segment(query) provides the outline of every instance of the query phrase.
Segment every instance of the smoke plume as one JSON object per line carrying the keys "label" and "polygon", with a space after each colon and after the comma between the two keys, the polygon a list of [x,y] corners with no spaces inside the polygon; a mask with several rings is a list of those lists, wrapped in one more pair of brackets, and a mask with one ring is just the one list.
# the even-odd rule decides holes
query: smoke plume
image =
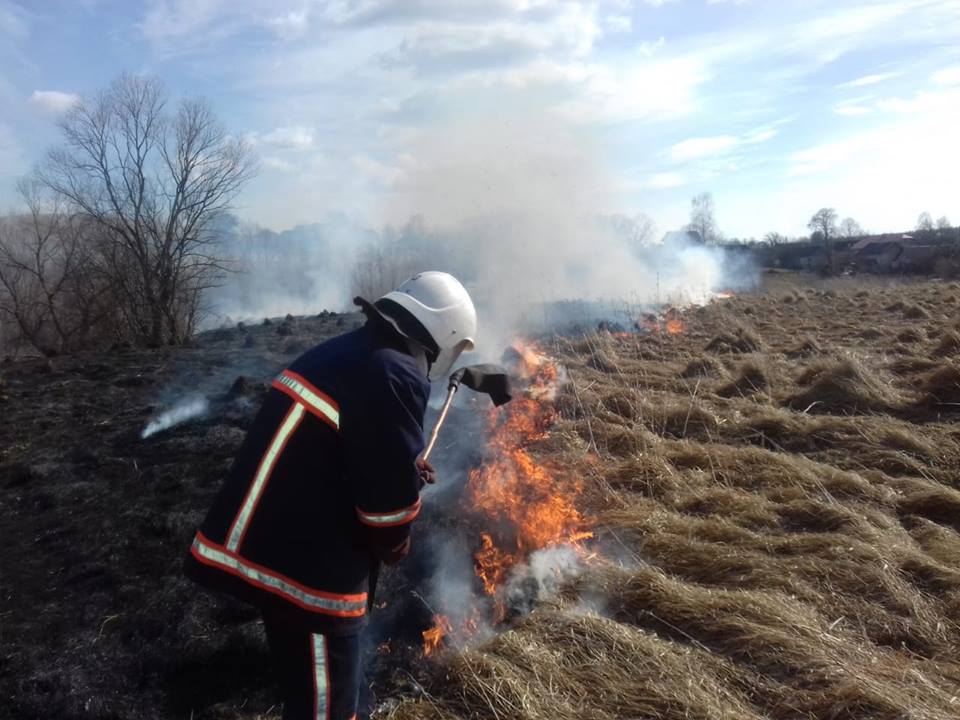
{"label": "smoke plume", "polygon": [[209,402],[204,397],[184,399],[149,422],[141,434],[141,439],[145,439],[155,434],[192,419],[205,415],[209,408]]}
{"label": "smoke plume", "polygon": [[[237,230],[245,239],[232,241],[231,247],[243,251],[243,273],[231,279],[216,299],[217,312],[236,316],[313,312],[323,308],[348,309],[353,294],[383,292],[419,269],[452,271],[468,286],[480,310],[482,346],[502,346],[517,329],[537,329],[580,314],[587,322],[653,304],[699,302],[723,287],[739,288],[750,271],[726,263],[721,249],[687,244],[658,245],[650,220],[632,211],[623,212],[624,186],[604,171],[602,157],[606,149],[580,131],[546,115],[507,114],[421,129],[418,142],[401,154],[390,190],[371,205],[370,217],[364,222],[338,214],[322,222],[278,234],[249,228]],[[566,313],[556,310],[566,300]]]}

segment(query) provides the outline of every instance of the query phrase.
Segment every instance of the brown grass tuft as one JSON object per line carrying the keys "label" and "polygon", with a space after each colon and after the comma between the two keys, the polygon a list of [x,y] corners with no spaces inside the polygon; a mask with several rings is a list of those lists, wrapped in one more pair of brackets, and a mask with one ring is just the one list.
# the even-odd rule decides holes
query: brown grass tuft
{"label": "brown grass tuft", "polygon": [[678,377],[685,378],[712,377],[720,377],[725,375],[725,369],[722,363],[714,357],[705,355],[691,359],[680,373]]}
{"label": "brown grass tuft", "polygon": [[722,397],[728,397],[747,396],[766,392],[771,386],[766,372],[757,362],[745,362],[740,368],[737,377],[731,382],[718,388],[715,392]]}
{"label": "brown grass tuft", "polygon": [[911,344],[920,342],[924,340],[924,336],[921,330],[914,328],[908,328],[898,333],[895,339],[898,343]]}
{"label": "brown grass tuft", "polygon": [[799,341],[796,345],[785,351],[785,355],[790,358],[799,358],[822,354],[824,352],[822,347],[813,337],[807,336]]}
{"label": "brown grass tuft", "polygon": [[881,381],[875,372],[867,372],[860,363],[849,357],[836,362],[818,364],[808,369],[797,378],[797,383],[806,388],[787,399],[786,404],[790,407],[810,412],[857,413],[888,412],[900,409],[904,400],[893,387]]}
{"label": "brown grass tuft", "polygon": [[889,370],[899,375],[908,375],[928,371],[933,368],[939,366],[939,362],[929,358],[912,355],[908,355],[898,359],[888,365]]}
{"label": "brown grass tuft", "polygon": [[954,362],[949,361],[941,364],[937,369],[931,371],[921,379],[920,389],[928,395],[928,399],[938,404],[944,404],[955,405],[960,404],[960,367]]}
{"label": "brown grass tuft", "polygon": [[714,337],[705,348],[706,352],[721,353],[746,353],[757,352],[762,349],[762,343],[759,337],[749,329],[739,326],[733,333],[723,332]]}
{"label": "brown grass tuft", "polygon": [[960,334],[950,330],[946,330],[941,336],[940,340],[932,353],[937,356],[945,356],[954,355],[960,352]]}
{"label": "brown grass tuft", "polygon": [[906,319],[916,320],[930,318],[929,313],[922,307],[918,305],[906,305],[903,310],[903,314]]}

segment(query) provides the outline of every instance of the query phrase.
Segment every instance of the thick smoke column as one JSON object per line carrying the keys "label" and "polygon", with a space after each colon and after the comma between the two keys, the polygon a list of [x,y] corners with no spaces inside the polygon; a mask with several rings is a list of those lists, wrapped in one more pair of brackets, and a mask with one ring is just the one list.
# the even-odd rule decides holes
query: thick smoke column
{"label": "thick smoke column", "polygon": [[416,159],[400,182],[388,214],[398,217],[420,212],[432,229],[418,250],[425,267],[449,270],[465,279],[480,308],[483,330],[482,345],[503,347],[516,329],[531,327],[531,321],[545,321],[543,308],[558,301],[587,301],[614,306],[698,302],[732,282],[723,276],[723,258],[721,250],[699,246],[656,246],[630,236],[608,215],[617,202],[618,190],[597,161],[602,153],[578,132],[538,116],[536,122],[524,118],[495,119],[435,129],[413,154]]}

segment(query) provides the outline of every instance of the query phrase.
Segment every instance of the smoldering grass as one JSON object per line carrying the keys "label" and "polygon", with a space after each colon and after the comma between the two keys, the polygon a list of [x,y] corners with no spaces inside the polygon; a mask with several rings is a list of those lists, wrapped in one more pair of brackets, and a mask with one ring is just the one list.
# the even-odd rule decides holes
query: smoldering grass
{"label": "smoldering grass", "polygon": [[209,401],[204,397],[194,397],[179,401],[169,409],[150,421],[140,434],[141,439],[146,439],[155,434],[168,429],[174,426],[205,415],[209,409]]}

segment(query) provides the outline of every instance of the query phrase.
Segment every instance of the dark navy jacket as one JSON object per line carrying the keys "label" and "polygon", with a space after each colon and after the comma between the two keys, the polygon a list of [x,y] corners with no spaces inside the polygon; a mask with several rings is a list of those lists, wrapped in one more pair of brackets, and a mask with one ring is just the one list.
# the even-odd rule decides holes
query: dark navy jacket
{"label": "dark navy jacket", "polygon": [[362,623],[367,601],[367,573],[375,556],[396,560],[409,549],[409,526],[420,510],[420,478],[414,462],[423,449],[423,420],[430,387],[424,370],[391,333],[369,324],[312,348],[277,377],[242,446],[227,479],[195,537],[187,562],[187,574],[201,584],[239,597],[269,611],[285,613],[314,632],[352,632]]}

